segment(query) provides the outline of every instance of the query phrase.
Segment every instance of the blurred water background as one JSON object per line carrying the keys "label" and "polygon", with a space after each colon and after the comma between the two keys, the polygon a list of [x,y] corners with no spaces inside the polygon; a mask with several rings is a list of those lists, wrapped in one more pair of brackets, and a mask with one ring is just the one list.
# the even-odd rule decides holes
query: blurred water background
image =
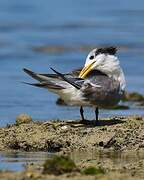
{"label": "blurred water background", "polygon": [[[23,1],[17,0],[0,0],[0,126],[4,126],[15,122],[15,117],[21,113],[27,113],[37,120],[64,119],[79,119],[79,111],[77,107],[69,107],[57,106],[55,102],[58,97],[44,90],[27,86],[21,83],[23,81],[32,81],[22,70],[23,66],[29,68],[35,71],[46,73],[51,72],[49,68],[51,66],[62,72],[66,72],[82,66],[85,60],[87,54],[91,47],[109,45],[115,45],[119,47],[119,57],[126,76],[128,91],[136,91],[144,94],[144,78],[144,21],[144,0],[137,1],[133,0],[123,0],[119,1],[111,0],[107,1],[103,0],[63,0],[59,1],[41,0],[27,0]],[[14,153],[0,152],[0,169],[22,170],[22,164],[29,162],[41,161],[46,158],[49,154],[41,153],[26,153],[18,152]],[[101,110],[100,116],[104,117],[116,115],[144,114],[143,109],[133,107],[128,110]],[[90,119],[94,115],[91,109],[87,109],[87,115]]]}
{"label": "blurred water background", "polygon": [[[77,107],[61,107],[56,105],[57,96],[46,91],[47,90],[30,87],[21,83],[23,81],[33,82],[22,70],[23,67],[29,68],[37,72],[50,73],[49,66],[53,67],[62,72],[66,72],[82,66],[88,52],[92,47],[108,45],[115,45],[119,47],[118,55],[125,73],[127,82],[127,91],[137,91],[143,94],[144,81],[143,79],[144,73],[144,0],[135,1],[131,0],[124,1],[124,0],[119,1],[111,0],[107,1],[101,0],[63,0],[59,1],[41,0],[22,1],[18,0],[0,0],[0,75],[1,79],[0,86],[0,126],[4,126],[11,123],[15,122],[15,117],[21,113],[27,113],[37,120],[62,119],[79,119],[79,111]],[[129,110],[101,110],[100,117],[106,117],[116,115],[144,114],[143,109],[133,107]],[[87,109],[87,115],[89,119],[94,115],[91,109]],[[46,51],[42,48],[48,47]]]}

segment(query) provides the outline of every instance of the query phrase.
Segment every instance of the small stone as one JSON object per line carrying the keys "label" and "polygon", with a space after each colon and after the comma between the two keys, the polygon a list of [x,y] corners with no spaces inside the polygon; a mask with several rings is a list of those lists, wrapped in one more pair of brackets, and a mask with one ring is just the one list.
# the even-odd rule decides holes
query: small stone
{"label": "small stone", "polygon": [[61,129],[64,130],[68,129],[68,126],[62,126]]}
{"label": "small stone", "polygon": [[32,120],[31,116],[30,116],[26,114],[21,114],[17,116],[16,119],[16,123],[17,125],[25,123],[30,123]]}
{"label": "small stone", "polygon": [[136,115],[134,116],[134,120],[143,120],[142,116]]}
{"label": "small stone", "polygon": [[100,141],[99,144],[100,147],[103,147],[104,145],[103,141]]}

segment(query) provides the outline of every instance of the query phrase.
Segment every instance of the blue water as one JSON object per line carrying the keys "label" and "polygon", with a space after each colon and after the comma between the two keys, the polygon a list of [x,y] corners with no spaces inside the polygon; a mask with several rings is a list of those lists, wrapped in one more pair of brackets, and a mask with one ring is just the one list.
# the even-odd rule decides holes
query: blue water
{"label": "blue water", "polygon": [[[142,0],[137,1],[131,0],[124,1],[124,0],[119,1],[111,0],[107,2],[103,0],[84,0],[86,1],[79,0],[75,1],[71,0],[52,1],[48,0],[35,1],[35,0],[28,1],[28,0],[23,1],[15,0],[11,1],[5,0],[0,0],[0,75],[1,79],[0,86],[0,126],[15,122],[15,117],[21,113],[28,113],[35,119],[43,120],[52,119],[79,119],[79,112],[77,107],[60,107],[55,104],[57,96],[50,93],[45,90],[27,86],[21,83],[23,81],[30,81],[30,78],[26,76],[22,70],[23,66],[39,72],[51,72],[49,68],[51,66],[62,72],[66,72],[83,65],[87,52],[75,50],[61,53],[45,53],[34,51],[33,48],[49,45],[56,45],[68,47],[77,47],[85,45],[114,45],[122,47],[118,53],[120,60],[126,76],[127,84],[127,90],[132,91],[137,91],[144,94],[144,82],[143,78],[144,74],[144,20],[144,1]],[[115,115],[144,114],[143,109],[133,109],[122,111],[113,111],[101,110],[101,117],[105,117]],[[94,116],[88,108],[87,115],[90,119]]]}
{"label": "blue water", "polygon": [[[142,0],[137,1],[133,0],[123,0],[119,1],[111,0],[107,1],[101,0],[63,0],[59,1],[41,0],[22,1],[18,0],[0,0],[0,126],[4,126],[15,122],[15,117],[21,113],[27,113],[32,116],[34,120],[65,119],[79,119],[79,111],[77,107],[61,107],[56,105],[55,103],[57,96],[50,93],[45,90],[27,86],[21,83],[23,81],[32,81],[22,70],[23,66],[39,72],[51,72],[49,68],[51,66],[62,72],[69,71],[83,65],[87,52],[81,51],[76,51],[76,48],[80,46],[99,45],[115,45],[121,47],[118,53],[120,60],[126,76],[127,84],[127,90],[132,91],[137,91],[144,94],[144,79],[143,81],[144,73],[144,1]],[[106,117],[116,115],[143,114],[144,115],[143,109],[133,107],[129,110],[116,110],[101,110],[100,117]],[[71,47],[75,50],[61,53],[44,53],[32,50],[35,48],[48,45]],[[7,161],[0,165],[0,168],[16,170],[20,170],[25,160],[14,165]],[[88,118],[92,118],[94,114],[90,108],[86,110]],[[10,159],[12,158],[10,156],[2,152],[0,156],[1,162],[3,161],[3,157]],[[21,154],[17,154],[17,159],[21,159]]]}
{"label": "blue water", "polygon": [[25,169],[26,165],[27,165],[31,163],[35,164],[38,163],[44,163],[44,161],[52,156],[52,155],[46,152],[22,152],[17,151],[13,152],[0,152],[0,169],[3,169],[15,171],[21,171]]}
{"label": "blue water", "polygon": [[[55,103],[57,96],[50,93],[45,90],[29,87],[21,83],[23,81],[30,81],[30,78],[26,76],[22,70],[23,66],[39,72],[51,72],[49,68],[51,66],[62,72],[66,72],[83,65],[87,52],[82,52],[74,50],[69,52],[57,53],[45,53],[34,51],[33,48],[49,45],[56,45],[68,47],[77,47],[85,45],[114,45],[122,47],[118,53],[120,60],[126,76],[127,84],[127,90],[132,91],[137,91],[144,94],[144,82],[143,78],[144,74],[144,20],[144,1],[142,0],[137,1],[131,0],[124,1],[124,0],[119,1],[111,0],[107,2],[103,0],[84,0],[86,1],[79,0],[75,1],[71,0],[52,1],[48,0],[35,1],[35,0],[28,1],[28,0],[23,1],[15,0],[11,1],[5,0],[0,0],[0,75],[1,79],[0,86],[0,126],[4,126],[15,121],[15,117],[21,113],[28,113],[35,119],[43,120],[52,119],[79,119],[79,112],[77,107],[58,107]],[[115,115],[144,114],[143,110],[139,108],[122,111],[113,111],[101,110],[101,117],[105,117]],[[90,119],[93,117],[91,110],[87,109],[87,115]]]}

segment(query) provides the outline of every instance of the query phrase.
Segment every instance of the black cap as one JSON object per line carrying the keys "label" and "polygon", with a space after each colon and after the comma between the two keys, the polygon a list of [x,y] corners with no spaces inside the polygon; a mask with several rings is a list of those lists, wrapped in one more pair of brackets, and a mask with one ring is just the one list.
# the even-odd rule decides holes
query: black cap
{"label": "black cap", "polygon": [[104,54],[115,55],[117,51],[117,48],[112,46],[108,47],[98,48],[95,53],[96,55],[100,54]]}

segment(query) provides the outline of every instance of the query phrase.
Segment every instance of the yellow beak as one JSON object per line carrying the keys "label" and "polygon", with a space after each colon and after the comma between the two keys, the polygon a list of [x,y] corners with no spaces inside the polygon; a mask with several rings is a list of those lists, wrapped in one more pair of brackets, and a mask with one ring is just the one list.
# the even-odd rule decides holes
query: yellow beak
{"label": "yellow beak", "polygon": [[88,74],[93,68],[92,67],[95,62],[94,60],[91,64],[89,64],[82,69],[79,75],[80,78],[85,78]]}

